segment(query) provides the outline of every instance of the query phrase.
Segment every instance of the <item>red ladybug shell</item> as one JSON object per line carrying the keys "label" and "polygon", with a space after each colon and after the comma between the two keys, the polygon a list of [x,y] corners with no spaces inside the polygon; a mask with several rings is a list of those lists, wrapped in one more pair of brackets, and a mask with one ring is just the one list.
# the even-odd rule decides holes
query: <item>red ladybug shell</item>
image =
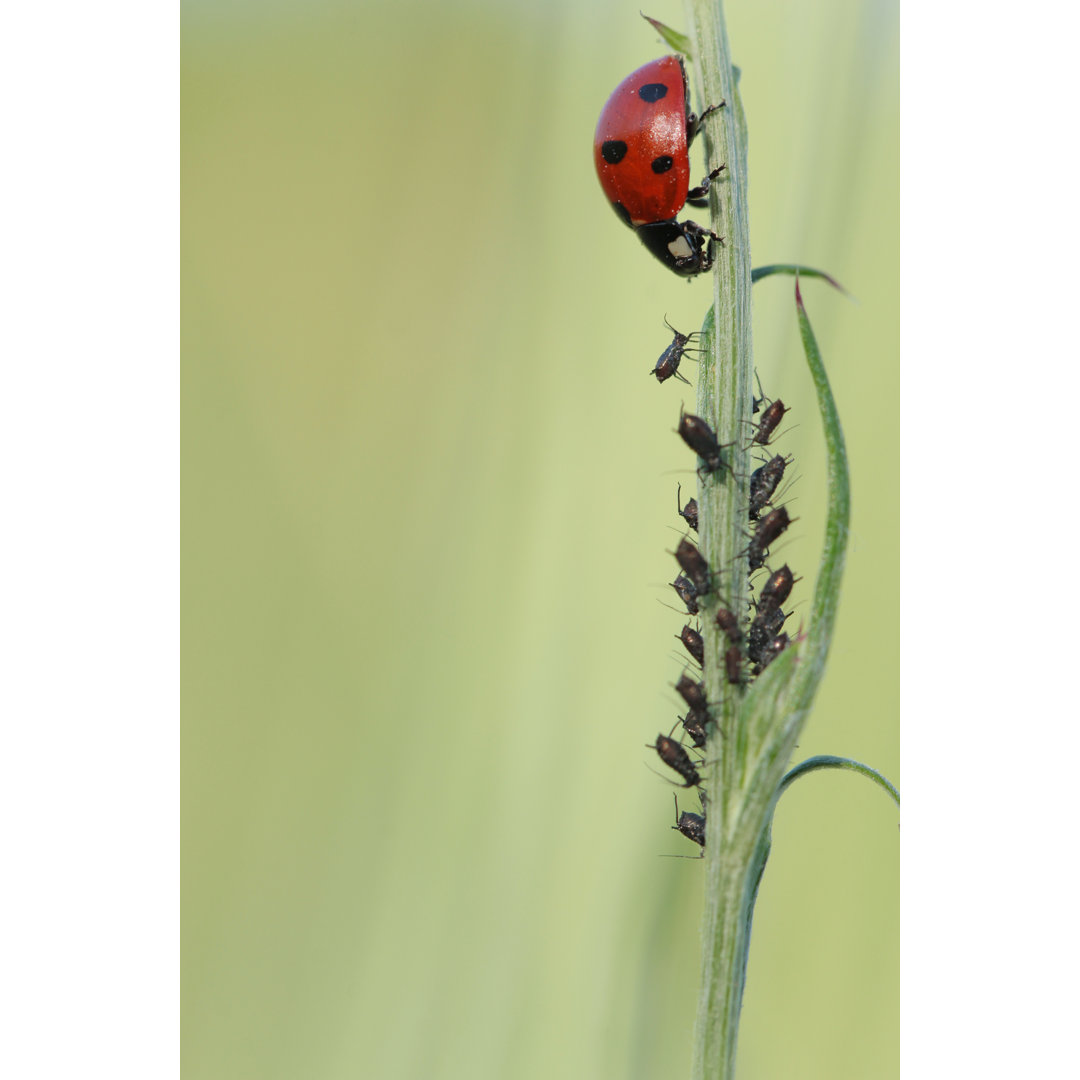
{"label": "red ladybug shell", "polygon": [[609,98],[600,115],[594,141],[595,164],[602,188],[611,202],[625,211],[632,227],[674,219],[686,202],[690,176],[687,139],[687,87],[682,58],[672,55],[646,63],[621,82]]}

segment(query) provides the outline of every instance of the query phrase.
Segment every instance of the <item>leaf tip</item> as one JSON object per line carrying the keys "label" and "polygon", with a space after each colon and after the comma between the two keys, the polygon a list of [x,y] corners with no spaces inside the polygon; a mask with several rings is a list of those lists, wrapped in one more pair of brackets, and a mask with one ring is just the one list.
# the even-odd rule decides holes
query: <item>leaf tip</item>
{"label": "leaf tip", "polygon": [[678,52],[692,58],[691,44],[688,37],[668,26],[659,20],[646,15],[639,9],[640,16],[651,24],[669,46]]}
{"label": "leaf tip", "polygon": [[828,274],[823,272],[822,275],[823,279],[830,285],[839,292],[850,299],[854,299],[847,289],[835,278]]}

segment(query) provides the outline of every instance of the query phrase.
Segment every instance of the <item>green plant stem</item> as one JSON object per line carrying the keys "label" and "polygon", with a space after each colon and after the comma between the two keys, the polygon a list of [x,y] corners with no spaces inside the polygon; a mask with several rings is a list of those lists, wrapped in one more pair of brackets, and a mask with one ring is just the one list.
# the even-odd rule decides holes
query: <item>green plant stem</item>
{"label": "green plant stem", "polygon": [[753,900],[767,853],[767,831],[741,829],[740,779],[746,749],[744,732],[738,721],[742,692],[727,682],[723,660],[726,643],[713,622],[721,592],[726,607],[737,613],[745,609],[748,586],[747,539],[743,530],[748,502],[749,465],[748,442],[752,404],[751,266],[747,198],[747,131],[719,0],[685,0],[687,29],[694,59],[693,78],[700,108],[725,101],[725,107],[707,117],[704,130],[708,167],[727,165],[710,194],[711,226],[724,240],[717,248],[713,274],[713,305],[704,323],[696,409],[727,446],[728,469],[702,476],[698,493],[701,550],[717,577],[718,587],[702,606],[702,632],[705,639],[704,683],[716,727],[710,733],[706,755],[713,764],[707,784],[702,988],[695,1034],[693,1076],[697,1080],[729,1080],[733,1076]]}

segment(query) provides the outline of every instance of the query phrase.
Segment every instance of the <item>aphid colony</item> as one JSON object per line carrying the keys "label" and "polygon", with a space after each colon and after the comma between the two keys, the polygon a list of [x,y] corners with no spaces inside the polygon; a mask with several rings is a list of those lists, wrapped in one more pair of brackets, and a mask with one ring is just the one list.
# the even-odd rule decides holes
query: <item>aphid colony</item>
{"label": "aphid colony", "polygon": [[[603,192],[621,220],[631,228],[649,251],[675,273],[689,278],[712,268],[720,235],[693,222],[676,220],[684,206],[707,207],[709,190],[726,165],[712,167],[698,187],[690,188],[689,150],[705,119],[723,107],[724,102],[706,107],[699,117],[692,113],[683,58],[671,55],[647,63],[621,81],[600,113],[594,139],[594,161]],[[733,611],[720,590],[725,568],[711,566],[687,532],[673,552],[680,571],[671,584],[691,619],[676,636],[699,671],[718,664],[729,686],[738,694],[782,653],[791,640],[783,628],[790,614],[782,609],[796,580],[787,564],[776,570],[768,569],[769,551],[792,522],[786,508],[775,503],[790,460],[780,454],[760,461],[749,477],[746,555],[751,577],[764,568],[770,572],[748,612]],[[704,683],[684,671],[674,688],[687,709],[668,735],[658,734],[651,747],[687,788],[700,787],[710,733],[715,728]],[[716,434],[705,419],[682,411],[676,431],[697,458],[697,475],[702,486],[719,482],[730,468]],[[673,337],[650,371],[660,385],[673,378],[689,384],[679,367],[698,353],[698,333],[681,333],[664,320]],[[782,401],[754,400],[752,412],[760,414],[747,450],[769,447],[787,411]],[[702,795],[701,814],[677,811],[674,828],[704,849],[706,805]],[[690,531],[699,531],[699,505],[694,497],[683,503],[680,486],[676,509]],[[672,737],[681,723],[679,739]]]}
{"label": "aphid colony", "polygon": [[[727,683],[741,692],[791,643],[784,628],[791,613],[783,609],[797,580],[787,564],[773,570],[768,564],[770,550],[792,522],[786,507],[775,504],[791,459],[778,453],[770,457],[760,457],[750,475],[745,553],[751,576],[751,591],[755,598],[744,613],[734,612],[723,595],[724,568],[713,569],[690,535],[699,529],[699,504],[693,497],[683,502],[681,484],[676,491],[676,508],[688,530],[672,551],[680,572],[670,584],[692,620],[684,623],[677,637],[697,670],[705,669],[707,648],[712,647]],[[661,761],[681,778],[681,787],[697,787],[702,798],[701,814],[676,810],[674,829],[704,848],[706,803],[700,789],[710,730],[715,728],[704,683],[685,669],[673,688],[686,707],[670,733],[658,735],[652,745]],[[731,468],[714,431],[703,418],[682,411],[676,431],[697,458],[700,483],[716,483]],[[752,403],[757,418],[746,448],[753,451],[770,446],[788,409],[780,399],[769,401],[763,398]],[[681,333],[664,320],[674,337],[652,372],[660,383],[676,374],[684,354],[696,350],[690,343],[697,335]],[[715,629],[715,634],[706,634],[705,622]],[[757,573],[767,569],[764,581]]]}

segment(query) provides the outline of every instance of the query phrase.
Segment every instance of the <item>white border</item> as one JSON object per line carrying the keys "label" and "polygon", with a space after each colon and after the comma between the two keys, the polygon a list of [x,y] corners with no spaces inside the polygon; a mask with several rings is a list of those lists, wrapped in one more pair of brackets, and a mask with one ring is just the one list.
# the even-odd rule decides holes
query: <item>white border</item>
{"label": "white border", "polygon": [[902,833],[903,871],[903,1077],[1067,1075],[1075,1070],[1073,966],[1076,960],[1075,797],[1070,773],[1077,756],[1080,710],[1065,692],[1075,637],[1072,631],[1077,406],[1080,402],[1076,337],[1076,167],[1075,10],[1057,5],[981,5],[904,2],[902,9],[903,592]]}
{"label": "white border", "polygon": [[0,704],[3,738],[0,797],[5,853],[1,955],[6,1008],[0,1074],[13,1077],[160,1077],[178,1074],[178,875],[179,521],[178,41],[176,12],[169,4],[54,4],[6,9],[0,33],[0,88],[6,145],[0,204],[4,277],[0,451],[5,523],[0,533],[5,661]]}

